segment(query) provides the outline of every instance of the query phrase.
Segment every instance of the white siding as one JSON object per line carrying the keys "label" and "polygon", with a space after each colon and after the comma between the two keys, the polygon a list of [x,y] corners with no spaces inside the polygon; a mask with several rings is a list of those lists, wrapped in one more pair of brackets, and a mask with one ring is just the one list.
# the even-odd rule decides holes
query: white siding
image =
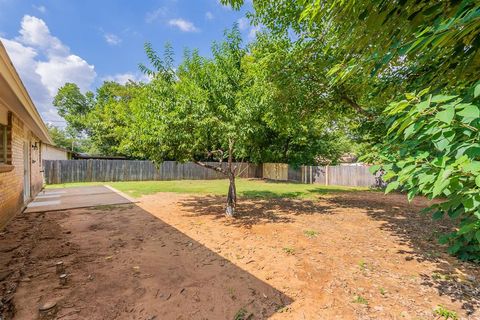
{"label": "white siding", "polygon": [[56,148],[52,146],[46,144],[42,144],[42,159],[45,160],[68,160],[68,155],[67,151]]}

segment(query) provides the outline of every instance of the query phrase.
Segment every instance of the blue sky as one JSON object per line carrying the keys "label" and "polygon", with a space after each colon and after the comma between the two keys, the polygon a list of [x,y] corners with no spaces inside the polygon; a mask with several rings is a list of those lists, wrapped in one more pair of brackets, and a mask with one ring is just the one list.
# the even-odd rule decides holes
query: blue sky
{"label": "blue sky", "polygon": [[209,55],[212,41],[222,41],[224,30],[238,22],[246,42],[253,39],[257,28],[250,25],[244,14],[251,9],[250,1],[238,12],[222,5],[216,0],[144,0],[140,1],[114,0],[53,0],[37,1],[15,0],[0,0],[0,37],[31,96],[44,119],[58,125],[62,124],[51,103],[57,89],[66,82],[76,82],[82,90],[93,90],[105,80],[113,80],[124,82],[129,79],[136,80],[143,79],[137,68],[139,62],[146,62],[143,47],[144,42],[151,42],[159,52],[167,41],[175,48],[177,64],[181,59],[184,48],[198,48],[203,55]]}

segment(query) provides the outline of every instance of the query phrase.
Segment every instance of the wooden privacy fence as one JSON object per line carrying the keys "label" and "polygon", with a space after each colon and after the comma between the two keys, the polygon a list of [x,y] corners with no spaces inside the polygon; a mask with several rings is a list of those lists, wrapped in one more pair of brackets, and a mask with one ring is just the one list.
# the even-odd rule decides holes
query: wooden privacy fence
{"label": "wooden privacy fence", "polygon": [[370,187],[376,185],[376,177],[369,172],[369,167],[361,165],[358,166],[354,165],[322,166],[302,166],[298,168],[295,168],[286,164],[276,163],[265,163],[263,166],[263,178],[278,181],[295,181],[308,184],[335,185],[340,186],[347,186]]}
{"label": "wooden privacy fence", "polygon": [[262,176],[265,180],[266,179],[281,181],[287,181],[288,179],[288,172],[289,166],[288,164],[280,163],[264,163],[263,166],[262,172]]}
{"label": "wooden privacy fence", "polygon": [[[136,160],[44,160],[44,167],[45,183],[50,184],[77,182],[137,181],[162,180],[209,180],[226,178],[223,174],[197,165],[191,162],[183,163],[172,161],[165,161],[157,167],[150,161]],[[279,181],[295,181],[310,184],[368,187],[375,186],[377,182],[375,176],[370,173],[367,166],[352,166],[348,165],[332,166],[302,166],[297,168],[281,163],[266,163],[262,165],[258,165],[247,163],[235,163],[238,167],[237,176],[243,178],[261,178]],[[215,161],[207,164],[218,165]],[[221,165],[226,167],[226,162]]]}
{"label": "wooden privacy fence", "polygon": [[[191,162],[185,163],[180,163],[173,161],[165,161],[157,167],[150,161],[136,160],[44,160],[44,170],[45,182],[48,184],[54,184],[76,182],[96,182],[119,181],[137,181],[160,180],[208,180],[225,178],[224,175],[216,171],[202,167]],[[260,166],[248,163],[235,163],[238,167],[237,176],[243,178],[255,178],[261,176]],[[218,165],[216,162],[206,162],[209,164]],[[226,162],[221,165],[226,167]]]}
{"label": "wooden privacy fence", "polygon": [[305,183],[337,186],[372,187],[377,185],[377,178],[369,170],[369,166],[339,165],[337,166],[303,166],[298,169],[301,173],[300,175],[301,179],[295,181],[299,181]]}

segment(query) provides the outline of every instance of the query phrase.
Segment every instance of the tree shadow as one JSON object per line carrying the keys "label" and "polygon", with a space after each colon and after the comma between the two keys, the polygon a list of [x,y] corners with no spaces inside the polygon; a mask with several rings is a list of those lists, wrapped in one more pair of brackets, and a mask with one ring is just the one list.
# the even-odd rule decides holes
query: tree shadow
{"label": "tree shadow", "polygon": [[[14,267],[16,272],[1,279],[0,284],[13,281],[18,284],[14,300],[19,319],[38,314],[38,304],[44,304],[47,298],[56,301],[56,317],[64,319],[225,319],[269,318],[280,309],[292,303],[293,299],[265,282],[239,267],[214,251],[136,205],[129,204],[50,212],[30,217],[26,222],[17,217],[8,225],[0,243],[0,257],[7,257],[6,252],[14,252],[9,257],[15,261],[4,265]],[[68,278],[67,286],[60,285],[54,267],[59,260],[63,261]],[[17,247],[7,244],[20,242],[19,232],[26,228],[25,224],[29,225],[30,237]],[[22,253],[22,261],[17,261],[16,250]],[[32,250],[24,252],[27,246]]]}
{"label": "tree shadow", "polygon": [[[451,231],[455,224],[448,220],[435,221],[428,215],[418,213],[423,209],[431,204],[427,199],[417,198],[410,204],[406,199],[406,195],[396,194],[385,195],[379,192],[364,191],[348,192],[330,192],[331,196],[320,201],[301,199],[292,199],[297,193],[290,194],[291,198],[278,198],[278,194],[266,191],[249,191],[242,194],[251,198],[242,198],[237,207],[238,218],[224,220],[225,224],[248,228],[257,224],[280,223],[292,223],[297,215],[325,215],[334,214],[339,208],[359,210],[365,212],[370,218],[382,222],[381,229],[398,238],[397,243],[407,246],[409,250],[398,250],[399,254],[404,255],[406,261],[414,259],[419,262],[432,262],[437,269],[430,274],[426,272],[419,275],[423,285],[435,288],[439,295],[444,295],[462,303],[462,307],[470,314],[480,307],[480,268],[475,264],[461,261],[451,256],[446,253],[446,246],[440,245],[437,240],[439,235]],[[220,196],[197,197],[193,196],[177,203],[191,216],[210,216],[214,219],[224,219],[225,198]],[[324,191],[321,187],[319,191]]]}
{"label": "tree shadow", "polygon": [[281,180],[277,180],[265,178],[261,179],[256,179],[258,180],[266,182],[264,183],[273,184],[303,184],[303,183],[298,181],[294,181],[288,180],[289,181]]}
{"label": "tree shadow", "polygon": [[304,192],[275,192],[260,190],[247,190],[241,192],[242,196],[246,198],[255,199],[270,199],[291,198],[298,198],[302,196]]}
{"label": "tree shadow", "polygon": [[[256,190],[243,190],[238,192],[243,198],[250,199],[301,199],[309,193],[316,195],[320,195],[335,194],[353,192],[358,192],[358,189],[350,188],[352,189],[337,187],[339,188],[329,187],[318,187],[300,191],[286,191],[282,192],[280,191]],[[274,182],[280,184],[283,182]]]}
{"label": "tree shadow", "polygon": [[[338,188],[324,186],[326,187],[320,187],[309,189],[308,188],[308,192],[310,192],[318,194],[342,194],[346,193],[359,192],[359,187],[336,187]],[[374,190],[362,190],[362,192],[374,192]]]}
{"label": "tree shadow", "polygon": [[469,315],[480,307],[480,268],[478,264],[462,261],[447,254],[446,246],[438,244],[438,236],[451,232],[454,228],[454,223],[448,219],[434,221],[430,215],[420,213],[421,210],[433,204],[426,199],[419,197],[410,203],[406,200],[406,196],[402,194],[395,194],[385,195],[378,193],[373,196],[365,196],[364,192],[337,195],[327,200],[335,207],[361,209],[366,210],[367,215],[371,218],[383,222],[381,229],[397,237],[398,243],[408,246],[410,250],[398,250],[400,254],[405,255],[405,261],[414,259],[420,262],[428,261],[435,264],[436,270],[431,274],[424,273],[420,275],[423,284],[435,288],[439,294],[448,296],[454,301],[459,301]]}
{"label": "tree shadow", "polygon": [[[242,193],[249,196],[238,200],[236,212],[236,218],[225,220],[225,224],[230,225],[248,228],[258,224],[279,223],[286,223],[293,222],[293,217],[297,215],[317,215],[332,214],[331,207],[322,205],[315,201],[302,199],[304,200],[288,198],[279,198],[277,193],[265,191],[251,191]],[[210,216],[214,219],[225,219],[225,197],[219,196],[205,196],[199,197],[193,196],[179,202],[179,204],[191,217],[202,216]],[[291,195],[297,193],[287,193]]]}

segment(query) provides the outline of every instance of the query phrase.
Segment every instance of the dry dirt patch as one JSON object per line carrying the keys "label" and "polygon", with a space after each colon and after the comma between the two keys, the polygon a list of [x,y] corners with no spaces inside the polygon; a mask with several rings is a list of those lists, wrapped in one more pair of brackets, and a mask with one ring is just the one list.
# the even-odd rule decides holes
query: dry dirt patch
{"label": "dry dirt patch", "polygon": [[[0,234],[1,290],[3,314],[16,314],[15,319],[31,319],[38,314],[38,307],[48,302],[56,303],[53,318],[64,319],[235,319],[327,319],[331,318],[354,319],[434,319],[433,309],[440,305],[455,311],[462,317],[479,318],[479,270],[474,265],[463,263],[445,255],[434,239],[436,233],[450,228],[446,223],[436,223],[415,213],[426,204],[420,199],[410,205],[399,195],[383,196],[376,193],[360,192],[336,195],[317,200],[262,200],[240,201],[239,219],[229,220],[223,217],[223,197],[202,197],[165,193],[143,197],[138,205],[108,206],[31,215],[20,215]],[[67,285],[60,284],[54,267],[57,261],[63,261],[68,276]]]}

